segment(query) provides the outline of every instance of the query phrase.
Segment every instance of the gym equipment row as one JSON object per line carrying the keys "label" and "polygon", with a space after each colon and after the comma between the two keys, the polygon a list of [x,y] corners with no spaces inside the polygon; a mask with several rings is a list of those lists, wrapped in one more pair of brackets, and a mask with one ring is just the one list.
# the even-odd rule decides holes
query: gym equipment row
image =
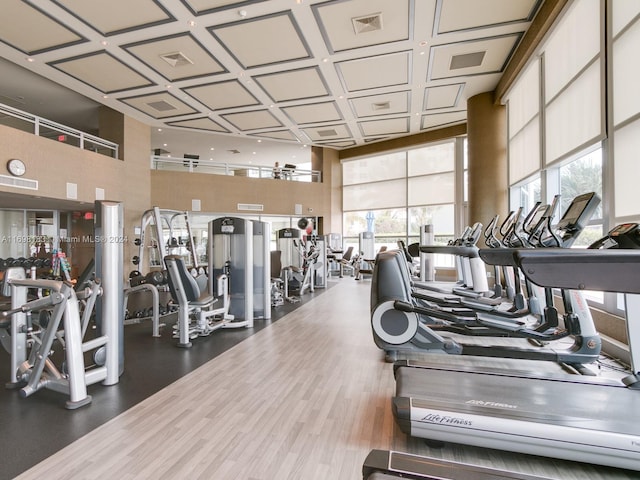
{"label": "gym equipment row", "polygon": [[[386,352],[387,361],[395,361],[401,352],[431,351],[455,354],[523,358],[562,362],[577,366],[597,360],[600,353],[601,342],[581,292],[571,291],[563,294],[564,313],[562,325],[550,290],[539,292],[531,287],[528,306],[515,305],[506,299],[484,296],[491,291],[484,285],[478,290],[454,283],[447,291],[441,283],[432,290],[423,290],[427,285],[411,280],[402,251],[379,253],[372,283],[372,304],[371,319],[375,343]],[[528,348],[464,343],[441,334],[448,332],[468,336],[525,338],[545,344],[564,339],[573,339],[574,343],[568,347],[557,347],[553,344],[547,348]],[[574,234],[573,239],[582,230],[600,200],[591,193],[585,203],[583,195],[576,198],[559,223]],[[476,246],[450,246],[446,247],[419,247],[430,252],[443,251],[454,254],[458,252],[466,258],[478,261],[474,268],[482,272],[487,272]],[[512,249],[490,249],[482,251],[487,255],[510,257]],[[473,237],[477,238],[480,230],[476,225]],[[515,273],[516,284],[520,284],[520,276]],[[468,290],[478,296],[467,297]],[[544,300],[544,308],[540,304],[540,295]],[[483,276],[478,272],[474,278]],[[571,241],[566,235],[567,244]]]}
{"label": "gym equipment row", "polygon": [[[574,375],[546,375],[500,366],[474,366],[473,357],[452,364],[430,363],[426,361],[407,360],[395,363],[396,394],[393,400],[393,412],[398,425],[406,434],[427,439],[433,443],[451,442],[639,470],[640,456],[633,443],[640,433],[639,425],[628,421],[628,413],[636,408],[638,401],[639,370],[634,363],[640,341],[640,331],[636,324],[640,314],[640,287],[637,281],[637,269],[640,264],[640,225],[631,223],[619,225],[587,249],[570,249],[565,246],[583,228],[594,209],[594,195],[577,196],[560,221],[550,230],[549,206],[537,206],[525,217],[517,215],[514,228],[500,239],[500,245],[492,249],[481,249],[475,253],[481,259],[514,269],[513,280],[519,284],[522,276],[525,285],[538,285],[545,296],[553,289],[561,289],[565,311],[563,321],[569,330],[579,324],[572,334],[584,334],[581,318],[591,313],[566,300],[574,292],[589,290],[625,293],[627,335],[631,359],[630,372],[627,377],[617,380],[586,374],[580,368],[569,372]],[[363,466],[363,479],[404,478],[532,478],[536,477],[394,452],[372,451]],[[419,298],[412,283],[400,278],[407,270],[401,252],[389,252],[387,260],[378,259],[372,285],[372,305],[391,301],[394,307],[376,321],[383,324],[408,322],[407,317],[393,319],[400,312],[427,315],[417,306]],[[543,231],[531,227],[535,220],[527,221],[531,214],[547,224]],[[549,313],[550,304],[541,311],[552,321],[557,312]],[[393,279],[411,289],[400,293]],[[375,286],[382,279],[388,288]],[[402,294],[406,295],[402,301],[394,300]]]}
{"label": "gym equipment row", "polygon": [[[76,409],[91,402],[91,396],[87,394],[87,386],[100,382],[104,385],[117,384],[124,368],[123,333],[123,283],[122,279],[123,257],[123,215],[122,204],[108,201],[96,201],[94,224],[95,235],[102,240],[95,243],[95,272],[92,280],[79,280],[75,290],[71,283],[62,280],[40,279],[28,279],[24,266],[9,267],[5,272],[3,280],[3,295],[11,297],[11,309],[2,312],[0,323],[0,341],[10,355],[10,378],[6,388],[20,388],[21,397],[27,397],[44,388],[67,394],[66,409]],[[64,352],[63,360],[54,354],[54,343],[59,344]],[[85,354],[93,350],[93,365],[87,368]],[[89,339],[89,325],[92,320],[96,324],[95,337]],[[56,360],[62,360],[61,364],[56,365]],[[38,292],[30,296],[28,292]]]}

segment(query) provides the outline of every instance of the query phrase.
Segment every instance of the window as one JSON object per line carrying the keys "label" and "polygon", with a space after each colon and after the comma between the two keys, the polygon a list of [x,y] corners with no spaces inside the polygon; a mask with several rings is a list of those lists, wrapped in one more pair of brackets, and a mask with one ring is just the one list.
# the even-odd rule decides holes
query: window
{"label": "window", "polygon": [[[345,248],[352,246],[358,249],[358,234],[369,230],[375,232],[376,250],[383,246],[396,249],[398,239],[408,244],[419,242],[419,232],[422,225],[433,224],[436,243],[443,244],[455,236],[456,207],[462,208],[462,202],[457,200],[457,175],[464,175],[456,167],[456,152],[467,153],[462,145],[467,139],[452,139],[411,150],[351,161],[343,163],[343,223]],[[436,260],[436,266],[452,267],[449,255]],[[464,164],[461,158],[459,164]]]}

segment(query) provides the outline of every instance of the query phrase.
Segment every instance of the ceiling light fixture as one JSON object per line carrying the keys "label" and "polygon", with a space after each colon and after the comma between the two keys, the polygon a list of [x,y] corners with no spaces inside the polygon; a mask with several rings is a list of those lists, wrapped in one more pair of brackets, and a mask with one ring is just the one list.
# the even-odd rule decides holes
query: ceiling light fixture
{"label": "ceiling light fixture", "polygon": [[194,27],[196,26],[196,22],[193,20],[189,20],[188,22],[188,26],[190,27]]}
{"label": "ceiling light fixture", "polygon": [[34,58],[30,57],[28,57],[27,56],[26,61],[31,63],[35,61]]}

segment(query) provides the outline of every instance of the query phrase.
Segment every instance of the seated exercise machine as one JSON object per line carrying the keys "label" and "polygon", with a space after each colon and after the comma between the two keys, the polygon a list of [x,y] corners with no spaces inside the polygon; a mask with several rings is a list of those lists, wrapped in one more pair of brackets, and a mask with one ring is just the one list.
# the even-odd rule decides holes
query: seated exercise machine
{"label": "seated exercise machine", "polygon": [[[637,273],[640,266],[640,251],[619,249],[522,249],[513,251],[514,261],[529,280],[544,287],[574,290],[589,290],[625,293],[627,339],[631,359],[630,374],[620,380],[574,375],[523,375],[500,367],[476,369],[471,366],[463,370],[446,366],[424,365],[417,368],[401,364],[395,366],[396,392],[392,406],[395,418],[402,431],[412,436],[443,442],[451,442],[636,470],[640,470],[640,450],[638,446],[640,424],[630,420],[630,415],[640,408],[640,372],[636,363],[640,345],[640,284]],[[608,237],[620,239],[622,235],[635,238],[631,243],[638,245],[638,225],[626,225],[609,233]]]}
{"label": "seated exercise machine", "polygon": [[218,308],[212,308],[218,299],[201,290],[196,280],[186,266],[181,256],[171,255],[164,258],[168,274],[168,281],[171,294],[178,307],[178,318],[175,328],[174,337],[179,339],[178,346],[187,348],[192,346],[191,340],[201,336],[208,336],[214,331],[234,320],[234,316],[229,314],[228,276],[223,274],[218,276],[218,287],[217,291],[222,292],[222,305]]}

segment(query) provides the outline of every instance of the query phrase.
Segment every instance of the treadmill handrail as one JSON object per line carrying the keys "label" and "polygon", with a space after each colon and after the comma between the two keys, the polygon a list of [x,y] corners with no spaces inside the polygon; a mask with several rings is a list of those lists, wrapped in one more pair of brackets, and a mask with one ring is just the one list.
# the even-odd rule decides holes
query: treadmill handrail
{"label": "treadmill handrail", "polygon": [[542,249],[520,250],[514,251],[514,256],[526,278],[539,286],[575,290],[591,290],[635,294],[640,294],[640,283],[638,273],[640,266],[640,250],[619,250],[615,249],[607,250],[550,248]]}
{"label": "treadmill handrail", "polygon": [[421,253],[427,253],[448,254],[461,256],[471,258],[478,258],[478,250],[479,250],[477,246],[468,246],[446,245],[421,245],[419,249]]}

